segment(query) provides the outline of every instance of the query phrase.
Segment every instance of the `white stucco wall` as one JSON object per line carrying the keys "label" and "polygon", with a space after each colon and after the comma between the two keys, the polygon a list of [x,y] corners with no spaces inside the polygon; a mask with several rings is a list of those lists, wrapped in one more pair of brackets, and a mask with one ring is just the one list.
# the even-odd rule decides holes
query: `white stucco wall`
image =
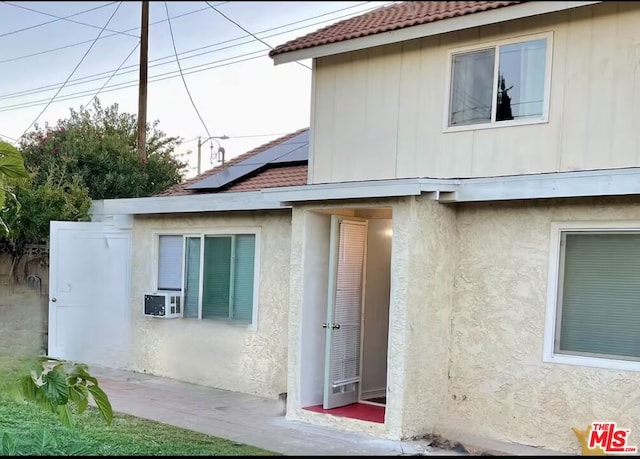
{"label": "white stucco wall", "polygon": [[[136,217],[133,230],[131,317],[133,336],[133,369],[198,384],[273,398],[286,391],[287,369],[287,322],[289,298],[289,272],[291,221],[290,211],[258,212]],[[184,319],[162,319],[142,316],[143,294],[153,291],[156,275],[154,258],[157,233],[165,231],[178,232],[203,232],[231,228],[260,228],[260,252],[258,322],[256,329],[208,320]]]}
{"label": "white stucco wall", "polygon": [[391,273],[391,296],[389,342],[388,398],[387,417],[389,433],[392,438],[410,438],[431,433],[445,409],[452,305],[456,247],[455,209],[423,197],[407,198],[404,206],[394,207]]}
{"label": "white stucco wall", "polygon": [[550,225],[551,221],[600,221],[640,219],[640,199],[623,198],[612,200],[600,199],[478,204],[460,206],[457,210],[458,250],[449,363],[448,391],[436,430],[455,437],[454,432],[537,446],[579,455],[579,444],[570,427],[585,429],[591,422],[603,420],[615,421],[622,427],[631,429],[631,445],[640,444],[640,373],[635,372],[546,363],[542,362],[549,258]]}

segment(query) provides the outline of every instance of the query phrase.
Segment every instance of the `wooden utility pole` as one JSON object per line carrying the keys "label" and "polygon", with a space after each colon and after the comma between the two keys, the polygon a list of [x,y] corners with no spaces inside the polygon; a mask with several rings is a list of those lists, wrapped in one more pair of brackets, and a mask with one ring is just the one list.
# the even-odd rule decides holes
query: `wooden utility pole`
{"label": "wooden utility pole", "polygon": [[138,113],[138,127],[137,146],[139,157],[141,162],[146,162],[146,134],[147,102],[148,60],[148,40],[149,18],[149,1],[142,1],[141,22],[140,56],[139,63],[139,90]]}

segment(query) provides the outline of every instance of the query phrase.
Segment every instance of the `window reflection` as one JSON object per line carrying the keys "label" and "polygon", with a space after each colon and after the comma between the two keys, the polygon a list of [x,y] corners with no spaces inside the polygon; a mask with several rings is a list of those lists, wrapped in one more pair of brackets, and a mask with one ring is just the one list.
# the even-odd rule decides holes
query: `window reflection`
{"label": "window reflection", "polygon": [[[453,55],[449,121],[449,126],[479,124],[539,117],[543,116],[545,85],[547,38],[498,46],[491,48]],[[499,72],[495,76],[496,66]]]}

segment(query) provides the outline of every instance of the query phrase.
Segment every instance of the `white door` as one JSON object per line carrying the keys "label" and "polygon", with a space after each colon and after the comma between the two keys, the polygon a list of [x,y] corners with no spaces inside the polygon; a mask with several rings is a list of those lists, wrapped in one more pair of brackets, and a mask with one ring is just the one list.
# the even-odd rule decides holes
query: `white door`
{"label": "white door", "polygon": [[130,230],[120,230],[95,222],[60,222],[52,221],[50,227],[50,274],[48,341],[48,356],[72,361],[118,368],[127,366],[129,353],[129,323],[130,248],[131,238]]}
{"label": "white door", "polygon": [[359,397],[361,378],[361,317],[367,231],[367,222],[350,220],[336,216],[332,216],[331,227],[329,281],[327,320],[323,325],[326,329],[325,378],[323,408],[329,409],[357,402]]}

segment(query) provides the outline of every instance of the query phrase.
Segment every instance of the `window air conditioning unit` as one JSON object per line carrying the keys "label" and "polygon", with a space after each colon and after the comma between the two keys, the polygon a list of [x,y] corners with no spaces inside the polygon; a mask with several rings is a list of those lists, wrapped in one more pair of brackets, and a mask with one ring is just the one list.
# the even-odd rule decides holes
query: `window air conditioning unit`
{"label": "window air conditioning unit", "polygon": [[152,294],[144,294],[144,315],[149,316],[163,318],[177,318],[182,316],[181,303],[181,295],[173,293],[156,293]]}

